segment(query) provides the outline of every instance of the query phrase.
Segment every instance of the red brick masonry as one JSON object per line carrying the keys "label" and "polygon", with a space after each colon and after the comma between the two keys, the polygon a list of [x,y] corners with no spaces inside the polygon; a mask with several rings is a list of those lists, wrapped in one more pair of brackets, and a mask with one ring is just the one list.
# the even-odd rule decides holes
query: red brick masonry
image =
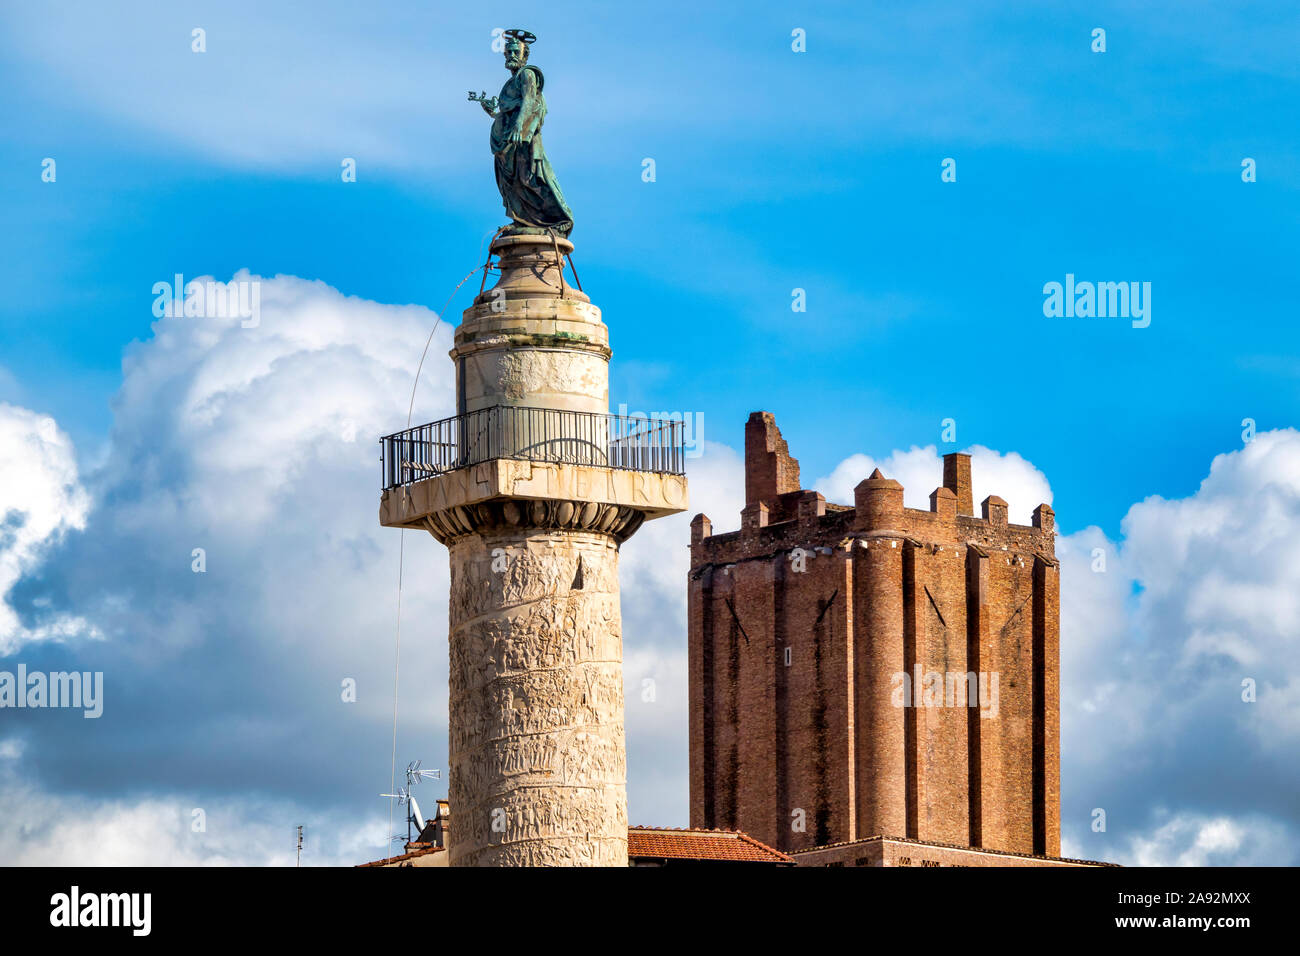
{"label": "red brick masonry", "polygon": [[[990,495],[973,517],[969,455],[944,456],[944,484],[932,493],[930,511],[903,508],[903,487],[877,472],[856,486],[853,506],[827,503],[819,492],[800,490],[798,466],[769,413],[754,412],[746,425],[746,502],[739,531],[714,535],[706,515],[693,520],[689,583],[690,817],[692,827],[737,829],[785,852],[891,834],[907,839],[1049,857],[1059,855],[1059,586],[1052,509],[1043,503],[1034,510],[1032,527],[1008,524],[1006,501]],[[966,707],[967,674],[983,675],[984,700]],[[899,706],[902,673],[923,677],[911,690],[913,706]],[[938,673],[941,706],[927,706],[925,675]]]}
{"label": "red brick masonry", "polygon": [[856,866],[896,867],[900,866],[921,867],[1083,867],[1116,866],[1115,864],[1067,858],[1013,854],[1002,851],[964,847],[930,842],[905,840],[900,838],[879,836],[849,843],[842,843],[795,852],[794,858],[799,866],[827,867]]}

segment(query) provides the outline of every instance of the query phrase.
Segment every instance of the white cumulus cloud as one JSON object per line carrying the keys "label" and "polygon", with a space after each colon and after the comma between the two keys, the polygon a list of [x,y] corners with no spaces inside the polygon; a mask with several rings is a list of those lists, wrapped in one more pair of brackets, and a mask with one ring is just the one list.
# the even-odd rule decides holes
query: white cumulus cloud
{"label": "white cumulus cloud", "polygon": [[[424,422],[451,412],[450,329],[427,310],[349,298],[320,282],[239,273],[234,280],[260,282],[261,322],[248,329],[237,319],[159,319],[152,338],[129,349],[105,463],[80,475],[71,443],[52,419],[0,404],[0,594],[0,655],[34,666],[103,670],[106,709],[91,743],[80,721],[33,710],[6,716],[0,815],[21,823],[0,828],[0,857],[29,862],[288,863],[293,825],[306,821],[321,833],[318,859],[354,863],[384,853],[379,788],[387,786],[398,533],[377,526],[378,435],[404,427],[413,371],[430,329],[437,329],[413,414]],[[1250,445],[1215,459],[1197,493],[1179,501],[1153,497],[1132,506],[1115,541],[1094,527],[1057,538],[1062,571],[1063,828],[1071,854],[1136,863],[1295,862],[1299,821],[1288,796],[1300,784],[1292,756],[1300,737],[1296,611],[1300,574],[1300,433],[1261,432]],[[630,803],[638,823],[686,823],[686,580],[690,517],[705,511],[721,533],[739,525],[744,468],[737,450],[712,442],[689,466],[691,509],[645,525],[622,551]],[[407,534],[400,758],[446,766],[446,551],[425,534]],[[849,457],[814,485],[832,501],[851,503],[853,486],[877,467],[904,485],[907,505],[922,508],[942,478],[941,454],[934,446]],[[1053,494],[1045,476],[1021,455],[971,447],[975,499],[1000,494],[1019,523]],[[73,838],[40,826],[31,814],[55,792],[67,816],[92,823],[105,836],[95,856],[65,859]],[[206,838],[196,842],[189,821],[194,806],[208,811]],[[1090,831],[1093,808],[1107,810],[1107,832]],[[357,703],[341,700],[340,684],[355,679]],[[31,641],[61,623],[64,641]],[[195,548],[204,549],[206,572],[191,571]],[[1256,703],[1241,700],[1246,679],[1255,681]]]}
{"label": "white cumulus cloud", "polygon": [[[1058,539],[1062,587],[1063,831],[1088,855],[1139,862],[1294,863],[1300,858],[1300,814],[1290,797],[1300,786],[1292,755],[1300,744],[1300,626],[1296,615],[1300,568],[1300,433],[1286,429],[1261,433],[1241,449],[1216,456],[1196,493],[1176,501],[1155,495],[1133,505],[1122,522],[1120,540],[1111,542],[1095,527]],[[1108,831],[1094,834],[1089,826],[1094,807],[1108,812]]]}
{"label": "white cumulus cloud", "polygon": [[[854,501],[854,487],[879,467],[884,476],[898,481],[904,486],[904,506],[929,511],[929,495],[943,483],[942,457],[934,445],[893,451],[883,459],[860,453],[850,456],[838,464],[829,475],[817,480],[812,486],[830,501],[851,505]],[[1013,523],[1031,525],[1033,509],[1043,503],[1051,504],[1052,492],[1046,476],[1016,452],[1003,453],[977,445],[964,450],[971,455],[971,482],[975,512],[979,515],[981,502],[990,495],[1001,497],[1008,502],[1008,518]]]}
{"label": "white cumulus cloud", "polygon": [[65,637],[88,631],[86,623],[73,615],[42,615],[43,621],[34,625],[25,624],[6,600],[11,589],[24,574],[34,569],[50,546],[71,530],[84,528],[90,504],[88,495],[79,480],[75,452],[70,440],[51,417],[0,402],[0,656],[11,653],[25,641]]}

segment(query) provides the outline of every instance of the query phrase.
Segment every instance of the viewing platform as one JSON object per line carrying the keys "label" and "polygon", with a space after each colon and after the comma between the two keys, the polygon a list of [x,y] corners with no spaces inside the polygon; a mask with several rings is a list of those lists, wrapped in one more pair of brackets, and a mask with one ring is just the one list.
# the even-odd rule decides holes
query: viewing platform
{"label": "viewing platform", "polygon": [[682,511],[687,505],[684,422],[558,409],[498,405],[395,433],[382,439],[382,482],[380,521],[384,526],[425,528],[443,543],[481,531],[531,528],[603,532],[623,542],[646,520]]}
{"label": "viewing platform", "polygon": [[684,422],[547,408],[499,405],[396,432],[381,439],[382,487],[384,491],[485,462],[503,459],[601,467],[620,470],[678,475],[685,474]]}

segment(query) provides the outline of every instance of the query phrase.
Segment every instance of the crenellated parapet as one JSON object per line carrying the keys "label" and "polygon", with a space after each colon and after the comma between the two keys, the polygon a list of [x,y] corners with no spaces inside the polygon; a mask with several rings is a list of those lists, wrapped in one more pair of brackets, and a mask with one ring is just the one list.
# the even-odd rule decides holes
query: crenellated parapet
{"label": "crenellated parapet", "polygon": [[[1007,502],[991,495],[982,502],[980,518],[957,512],[962,489],[940,486],[930,494],[930,511],[903,507],[903,486],[876,470],[856,486],[853,507],[827,502],[819,492],[804,490],[781,494],[773,504],[760,500],[747,504],[741,513],[741,529],[714,535],[710,518],[700,514],[692,525],[691,552],[693,568],[767,556],[794,548],[848,547],[855,538],[865,540],[886,533],[930,546],[958,547],[973,544],[987,550],[1007,551],[1016,556],[1055,563],[1054,511],[1044,503],[1034,508],[1032,525],[1012,524],[1007,519]],[[944,460],[967,459],[965,475],[969,477],[969,455],[949,454]]]}

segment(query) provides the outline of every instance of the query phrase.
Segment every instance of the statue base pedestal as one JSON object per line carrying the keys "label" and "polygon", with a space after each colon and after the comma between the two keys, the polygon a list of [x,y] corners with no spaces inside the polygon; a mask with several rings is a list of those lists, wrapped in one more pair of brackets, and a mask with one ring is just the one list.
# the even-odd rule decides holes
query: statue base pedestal
{"label": "statue base pedestal", "polygon": [[506,237],[522,235],[549,237],[554,234],[563,241],[568,241],[568,236],[553,228],[533,226],[514,223],[502,227],[499,236]]}

